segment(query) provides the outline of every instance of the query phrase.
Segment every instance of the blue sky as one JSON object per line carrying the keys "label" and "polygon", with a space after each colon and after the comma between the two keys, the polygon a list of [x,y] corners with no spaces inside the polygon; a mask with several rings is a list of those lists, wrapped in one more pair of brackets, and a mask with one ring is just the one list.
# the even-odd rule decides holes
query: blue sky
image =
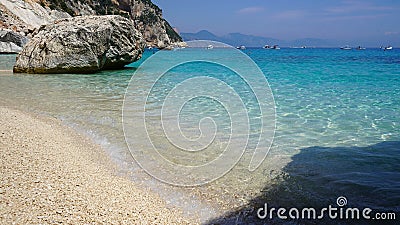
{"label": "blue sky", "polygon": [[396,0],[306,0],[302,1],[286,0],[271,1],[267,0],[250,0],[246,1],[232,0],[204,0],[200,1],[184,0],[153,0],[153,2],[162,8],[164,17],[170,22],[172,26],[177,27],[182,32],[195,32],[205,29],[219,35],[235,32],[260,36],[289,40],[304,38],[318,38],[345,41],[357,41],[361,43],[378,45],[385,44],[400,45],[400,1]]}

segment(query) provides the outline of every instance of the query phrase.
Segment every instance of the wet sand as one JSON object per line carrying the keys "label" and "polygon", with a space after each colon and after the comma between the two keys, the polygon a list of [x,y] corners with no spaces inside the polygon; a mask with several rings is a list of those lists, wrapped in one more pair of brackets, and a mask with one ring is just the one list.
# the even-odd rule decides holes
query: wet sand
{"label": "wet sand", "polygon": [[134,224],[189,224],[194,222],[190,219],[184,218],[179,210],[167,207],[165,202],[156,194],[137,186],[127,178],[117,174],[117,168],[99,146],[94,144],[87,138],[62,125],[57,119],[43,117],[34,115],[0,106],[0,224]]}

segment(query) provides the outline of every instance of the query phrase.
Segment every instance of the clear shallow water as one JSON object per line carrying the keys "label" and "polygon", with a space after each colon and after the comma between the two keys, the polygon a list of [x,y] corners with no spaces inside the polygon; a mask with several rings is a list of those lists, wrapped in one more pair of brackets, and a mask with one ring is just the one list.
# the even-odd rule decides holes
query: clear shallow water
{"label": "clear shallow water", "polygon": [[[171,188],[148,177],[136,166],[127,150],[122,131],[121,112],[124,94],[129,81],[134,72],[133,68],[120,71],[108,71],[90,75],[0,75],[0,102],[62,119],[66,123],[88,134],[105,147],[108,153],[127,170],[134,171],[133,180],[155,187],[161,193],[180,193],[168,200],[185,208],[190,206],[192,211],[210,210],[207,205],[217,205],[221,210],[215,209],[214,217],[237,206],[264,202],[284,206],[333,204],[339,195],[347,196],[352,205],[369,206],[375,208],[399,211],[400,193],[400,109],[400,50],[384,51],[377,49],[368,49],[364,51],[343,51],[335,49],[282,49],[278,51],[259,49],[248,49],[243,51],[252,58],[266,75],[274,95],[277,113],[277,126],[275,138],[270,154],[260,168],[253,173],[247,172],[248,155],[227,175],[211,184],[196,188]],[[226,69],[199,63],[175,68],[151,98],[154,103],[147,110],[159,110],[161,106],[157,100],[162,99],[162,88],[177,83],[184,78],[212,72],[216,78],[230,80],[239,92],[248,93]],[[199,100],[190,103],[183,113],[199,118],[205,115],[214,115],[223,127],[228,125],[226,118],[217,103]],[[0,55],[1,70],[11,68],[14,56]],[[259,114],[250,94],[246,103],[251,115]],[[197,133],[189,125],[194,123],[189,117],[181,117],[188,120],[186,132]],[[253,133],[259,128],[256,119],[251,121]],[[166,53],[173,57],[174,51]],[[152,52],[147,52],[145,57],[150,56]],[[187,49],[195,54],[197,50]],[[203,218],[210,217],[205,212]],[[141,64],[137,61],[132,67]]]}

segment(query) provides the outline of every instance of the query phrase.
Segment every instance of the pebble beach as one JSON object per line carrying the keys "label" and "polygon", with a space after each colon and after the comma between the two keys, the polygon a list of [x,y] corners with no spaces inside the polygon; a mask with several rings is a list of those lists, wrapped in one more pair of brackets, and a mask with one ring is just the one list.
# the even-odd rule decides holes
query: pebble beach
{"label": "pebble beach", "polygon": [[158,195],[147,190],[136,186],[133,182],[121,175],[116,175],[117,168],[102,149],[86,137],[61,124],[59,120],[30,114],[16,110],[0,106],[0,224],[194,224],[191,219],[184,218],[179,210],[169,207]]}

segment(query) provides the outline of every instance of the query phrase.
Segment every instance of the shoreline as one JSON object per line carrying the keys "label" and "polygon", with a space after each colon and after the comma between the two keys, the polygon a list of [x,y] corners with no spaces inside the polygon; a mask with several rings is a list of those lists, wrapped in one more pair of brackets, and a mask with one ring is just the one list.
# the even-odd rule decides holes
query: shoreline
{"label": "shoreline", "polygon": [[82,223],[113,223],[124,224],[141,223],[174,224],[192,224],[196,222],[183,217],[182,212],[175,208],[167,207],[166,203],[156,194],[143,188],[139,188],[126,177],[116,175],[119,167],[106,155],[105,151],[88,138],[63,125],[59,120],[27,113],[0,105],[0,160],[1,164],[0,203],[0,223],[36,224],[41,223],[69,223],[73,224]]}

